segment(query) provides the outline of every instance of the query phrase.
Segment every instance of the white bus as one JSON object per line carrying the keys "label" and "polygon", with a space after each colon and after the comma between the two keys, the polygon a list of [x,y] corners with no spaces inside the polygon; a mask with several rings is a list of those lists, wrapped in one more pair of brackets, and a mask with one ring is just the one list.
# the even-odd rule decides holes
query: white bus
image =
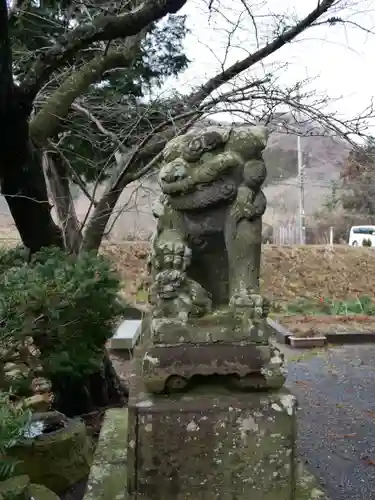
{"label": "white bus", "polygon": [[368,226],[355,226],[351,227],[349,237],[349,246],[362,246],[363,240],[368,239],[372,242],[372,247],[375,247],[375,226],[366,225]]}

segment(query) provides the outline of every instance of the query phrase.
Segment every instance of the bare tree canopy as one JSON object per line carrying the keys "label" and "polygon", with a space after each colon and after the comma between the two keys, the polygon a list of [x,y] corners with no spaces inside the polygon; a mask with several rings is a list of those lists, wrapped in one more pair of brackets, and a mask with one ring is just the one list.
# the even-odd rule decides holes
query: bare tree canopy
{"label": "bare tree canopy", "polygon": [[[142,177],[157,166],[160,154],[167,140],[190,127],[197,120],[222,110],[245,115],[245,121],[270,123],[281,120],[280,105],[299,116],[322,124],[331,133],[347,138],[364,133],[364,127],[372,109],[350,120],[343,120],[327,110],[327,99],[304,89],[305,82],[300,81],[288,87],[278,84],[275,67],[259,73],[256,68],[307,30],[326,24],[327,28],[351,22],[340,15],[349,4],[343,0],[320,0],[302,19],[287,13],[270,14],[266,21],[255,13],[257,7],[245,0],[233,0],[233,11],[238,13],[238,19],[228,21],[227,54],[236,29],[249,25],[249,33],[257,43],[242,59],[228,65],[225,56],[219,72],[187,94],[176,93],[166,98],[154,93],[168,76],[176,76],[189,65],[182,46],[186,32],[184,11],[190,0],[133,0],[114,5],[106,0],[87,5],[68,1],[36,6],[14,2],[9,9],[5,0],[0,0],[1,65],[0,120],[5,145],[0,154],[0,171],[3,181],[3,191],[24,243],[32,250],[48,244],[63,244],[58,229],[52,220],[42,172],[43,165],[66,243],[75,248],[98,249],[121,193],[128,184]],[[77,221],[71,189],[72,183],[90,199],[90,212],[82,223]],[[226,15],[221,1],[201,2],[205,16]],[[30,231],[30,217],[39,221],[40,235]],[[97,189],[105,180],[106,188],[98,200]],[[94,181],[95,187],[91,193],[86,183]],[[267,36],[262,35],[261,23],[265,23]]]}

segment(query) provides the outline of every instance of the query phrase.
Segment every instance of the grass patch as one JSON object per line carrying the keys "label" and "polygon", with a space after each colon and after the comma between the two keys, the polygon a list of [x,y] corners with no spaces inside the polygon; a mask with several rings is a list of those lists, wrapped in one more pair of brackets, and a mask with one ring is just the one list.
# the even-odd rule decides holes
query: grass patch
{"label": "grass patch", "polygon": [[285,315],[326,316],[375,316],[375,303],[371,297],[367,296],[346,300],[339,300],[324,298],[316,300],[301,298],[293,302],[277,306],[276,304],[273,309],[273,313]]}

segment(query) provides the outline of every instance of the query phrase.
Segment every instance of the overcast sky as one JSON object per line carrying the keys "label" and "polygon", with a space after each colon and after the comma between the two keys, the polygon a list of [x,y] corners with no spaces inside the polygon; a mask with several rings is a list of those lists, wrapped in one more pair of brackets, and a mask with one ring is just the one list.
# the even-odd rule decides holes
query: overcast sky
{"label": "overcast sky", "polygon": [[[325,25],[313,28],[307,31],[293,43],[289,44],[264,61],[266,66],[258,65],[251,70],[253,74],[260,75],[278,63],[288,62],[288,67],[280,75],[280,84],[289,85],[306,77],[315,78],[313,85],[317,92],[326,93],[333,98],[343,96],[342,100],[334,102],[330,107],[349,118],[357,114],[369,104],[375,92],[375,0],[341,0],[339,4],[347,7],[332,13],[353,23],[349,25],[329,26]],[[179,79],[177,87],[180,93],[201,83],[220,70],[226,54],[225,67],[242,58],[257,49],[257,37],[261,45],[272,38],[272,30],[276,23],[275,16],[287,13],[291,16],[295,14],[302,17],[316,7],[316,0],[247,0],[257,25],[257,36],[250,16],[245,11],[241,0],[214,0],[214,5],[220,6],[220,14],[216,13],[209,17],[206,0],[189,0],[181,13],[187,14],[188,26],[191,31],[186,42],[187,55],[192,62],[187,70]],[[236,24],[237,27],[232,35],[231,46],[226,56],[229,29],[232,31]],[[360,25],[374,33],[370,34],[354,25]],[[176,82],[168,82],[168,88],[176,88]]]}

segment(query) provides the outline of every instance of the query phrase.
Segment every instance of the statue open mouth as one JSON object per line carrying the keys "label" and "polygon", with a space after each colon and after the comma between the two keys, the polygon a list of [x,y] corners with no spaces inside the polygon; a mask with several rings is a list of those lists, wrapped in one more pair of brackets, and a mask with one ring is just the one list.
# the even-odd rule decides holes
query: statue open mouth
{"label": "statue open mouth", "polygon": [[234,199],[238,188],[235,180],[228,177],[224,177],[211,182],[197,184],[194,186],[194,190],[182,193],[180,192],[168,193],[168,200],[171,206],[176,210],[187,211],[199,210],[216,204]]}

